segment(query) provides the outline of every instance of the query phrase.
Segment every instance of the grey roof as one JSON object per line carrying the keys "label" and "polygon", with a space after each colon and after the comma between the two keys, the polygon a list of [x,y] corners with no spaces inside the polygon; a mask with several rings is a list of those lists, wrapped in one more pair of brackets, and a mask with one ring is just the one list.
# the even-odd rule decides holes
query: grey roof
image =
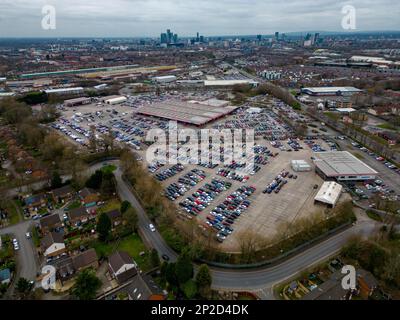
{"label": "grey roof", "polygon": [[68,214],[68,215],[71,220],[79,219],[80,218],[88,215],[88,213],[84,207],[79,207],[81,208],[76,208],[69,211]]}
{"label": "grey roof", "polygon": [[45,250],[53,244],[56,243],[64,243],[64,234],[62,233],[51,232],[51,233],[46,234],[41,241],[41,248]]}
{"label": "grey roof", "polygon": [[60,188],[52,190],[51,193],[52,193],[54,197],[61,197],[66,196],[73,193],[74,192],[73,188],[69,185],[67,185]]}
{"label": "grey roof", "polygon": [[54,215],[47,216],[41,219],[40,220],[40,224],[41,228],[46,227],[50,228],[57,225],[57,224],[61,223],[61,222],[60,218],[58,214],[52,214]]}
{"label": "grey roof", "polygon": [[375,175],[379,173],[347,151],[332,151],[330,152],[318,152],[314,154],[316,159],[314,162],[317,167],[327,176],[348,176],[371,175]]}
{"label": "grey roof", "polygon": [[127,252],[123,251],[117,251],[108,258],[110,267],[112,268],[113,272],[115,272],[119,270],[123,265],[128,264],[134,264],[134,262]]}

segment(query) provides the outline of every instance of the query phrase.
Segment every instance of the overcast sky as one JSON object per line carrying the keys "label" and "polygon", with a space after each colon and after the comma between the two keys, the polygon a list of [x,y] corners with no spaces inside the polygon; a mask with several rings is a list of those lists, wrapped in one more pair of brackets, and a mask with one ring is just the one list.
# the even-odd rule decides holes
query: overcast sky
{"label": "overcast sky", "polygon": [[[55,37],[69,36],[108,37],[125,37],[156,36],[168,28],[182,36],[193,36],[198,31],[205,36],[216,35],[234,35],[271,34],[276,31],[284,32],[303,31],[346,31],[341,28],[342,14],[342,7],[348,4],[355,6],[357,15],[356,26],[358,31],[385,30],[400,30],[400,0],[355,0],[351,1],[325,0],[163,0],[0,0],[0,37]],[[42,30],[42,9],[43,5],[53,5],[56,10],[56,30]]]}

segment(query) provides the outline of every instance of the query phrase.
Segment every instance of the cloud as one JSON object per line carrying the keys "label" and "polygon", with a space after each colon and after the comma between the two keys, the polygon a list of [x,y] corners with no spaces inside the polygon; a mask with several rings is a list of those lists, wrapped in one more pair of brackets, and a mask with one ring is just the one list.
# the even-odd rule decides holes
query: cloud
{"label": "cloud", "polygon": [[[284,1],[266,0],[104,0],[0,0],[0,36],[142,36],[157,36],[168,27],[182,36],[192,36],[198,31],[205,35],[248,34],[270,34],[276,31],[282,32],[315,30],[330,31],[341,31],[342,7],[347,4],[353,5],[357,11],[358,31],[377,30],[400,30],[400,2],[396,0],[358,0],[348,1],[326,0],[288,0]],[[49,31],[41,30],[42,6],[52,4],[57,11],[57,29]]]}

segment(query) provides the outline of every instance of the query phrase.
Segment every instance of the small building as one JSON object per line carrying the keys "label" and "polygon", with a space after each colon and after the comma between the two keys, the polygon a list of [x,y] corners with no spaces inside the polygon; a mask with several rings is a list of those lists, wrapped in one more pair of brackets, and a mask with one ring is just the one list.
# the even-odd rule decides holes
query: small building
{"label": "small building", "polygon": [[79,192],[78,194],[80,199],[82,203],[86,207],[92,207],[96,205],[100,198],[99,194],[94,190],[86,187],[80,191]]}
{"label": "small building", "polygon": [[122,215],[120,211],[118,210],[111,210],[113,211],[106,212],[106,214],[110,219],[112,221],[112,225],[115,227],[121,224],[122,220]]}
{"label": "small building", "polygon": [[64,241],[64,234],[62,233],[53,232],[46,234],[42,240],[41,241],[40,248],[41,246],[41,251],[45,257],[54,257],[66,252],[66,247]]}
{"label": "small building", "polygon": [[342,280],[345,274],[341,274],[341,270],[340,270],[332,274],[330,278],[315,289],[306,294],[301,300],[349,300],[351,294],[350,290],[343,289]]}
{"label": "small building", "polygon": [[379,284],[375,277],[369,272],[365,270],[361,269],[357,269],[357,280],[360,292],[361,297],[365,299],[368,299],[374,292],[378,287]]}
{"label": "small building", "polygon": [[11,273],[10,269],[7,268],[5,269],[0,270],[0,284],[4,285],[2,284],[8,285],[11,281]]}
{"label": "small building", "polygon": [[114,105],[123,103],[127,102],[127,98],[123,96],[117,96],[119,97],[115,97],[110,99],[105,100],[105,103],[110,105]]}
{"label": "small building", "polygon": [[64,101],[64,105],[67,107],[72,107],[82,105],[90,104],[91,102],[91,98],[87,97],[81,97],[79,98],[66,100]]}
{"label": "small building", "polygon": [[312,169],[310,164],[309,164],[304,160],[292,160],[291,162],[291,166],[294,171],[297,172],[308,172]]}
{"label": "small building", "polygon": [[44,234],[56,228],[61,227],[62,223],[59,215],[58,214],[54,214],[43,218],[39,221],[40,228],[43,234]]}
{"label": "small building", "polygon": [[96,269],[99,267],[98,258],[95,249],[91,248],[91,249],[85,251],[75,256],[70,257],[60,262],[55,266],[57,270],[57,278],[64,282],[72,278],[79,272],[85,269],[90,268]]}
{"label": "small building", "polygon": [[326,204],[330,207],[333,208],[337,203],[340,197],[343,187],[338,183],[332,181],[330,182],[324,182],[321,188],[318,193],[314,199],[314,203],[318,202]]}
{"label": "small building", "polygon": [[42,193],[41,194],[33,195],[26,198],[25,199],[24,201],[27,207],[31,210],[43,207],[47,204],[47,198],[46,194]]}
{"label": "small building", "polygon": [[117,251],[108,258],[109,271],[111,276],[117,280],[119,284],[126,283],[130,279],[134,277],[137,273],[137,265],[127,252],[121,251]]}
{"label": "small building", "polygon": [[87,223],[91,218],[90,212],[89,214],[87,210],[87,209],[83,207],[79,207],[81,208],[76,208],[69,211],[68,213],[68,217],[71,224],[76,226],[77,225]]}
{"label": "small building", "polygon": [[74,189],[69,185],[56,189],[53,190],[49,193],[51,194],[54,201],[58,203],[64,203],[72,199],[75,193]]}

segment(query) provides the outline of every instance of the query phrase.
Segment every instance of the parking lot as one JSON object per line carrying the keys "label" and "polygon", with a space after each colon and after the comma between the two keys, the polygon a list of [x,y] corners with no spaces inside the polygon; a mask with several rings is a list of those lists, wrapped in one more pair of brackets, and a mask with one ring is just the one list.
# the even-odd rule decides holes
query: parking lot
{"label": "parking lot", "polygon": [[[294,134],[291,128],[271,109],[249,109],[248,106],[236,110],[233,114],[208,125],[207,128],[222,129],[254,129],[256,133],[254,166],[241,166],[234,162],[226,165],[222,164],[196,163],[179,165],[180,157],[177,165],[143,162],[148,170],[164,187],[165,196],[176,204],[179,216],[189,220],[196,220],[202,228],[209,228],[215,232],[215,239],[222,249],[228,251],[240,251],[240,236],[246,231],[251,231],[258,236],[268,238],[274,237],[282,227],[322,209],[314,204],[314,198],[323,181],[314,171],[294,173],[291,167],[291,160],[305,160],[312,166],[312,156],[314,151],[332,150],[332,146],[325,141],[315,138],[299,141],[297,139],[289,140]],[[94,104],[65,110],[60,121],[62,126],[68,127],[66,134],[71,136],[69,131],[76,130],[72,134],[88,143],[88,134],[91,126],[96,127],[96,138],[112,130],[117,142],[129,145],[143,158],[148,145],[145,141],[147,130],[155,128],[166,129],[168,124],[167,120],[148,117],[136,113],[135,102],[113,106]],[[274,180],[283,173],[284,177],[274,186]],[[273,100],[270,104],[278,109],[281,105]],[[213,154],[211,158],[219,158],[219,154]],[[290,114],[289,110],[284,109],[285,113]]]}

